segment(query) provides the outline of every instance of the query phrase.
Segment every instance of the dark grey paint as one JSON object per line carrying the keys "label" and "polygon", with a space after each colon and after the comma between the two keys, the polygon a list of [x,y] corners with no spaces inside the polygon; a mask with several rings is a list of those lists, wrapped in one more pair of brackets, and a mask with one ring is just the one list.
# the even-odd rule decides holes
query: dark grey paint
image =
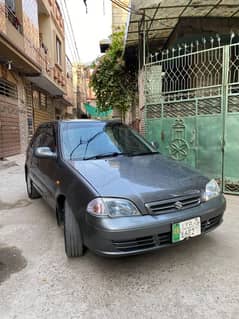
{"label": "dark grey paint", "polygon": [[[223,215],[225,208],[225,201],[223,194],[197,207],[158,216],[150,216],[145,206],[146,203],[177,196],[204,190],[208,179],[197,172],[159,154],[132,157],[120,156],[112,158],[84,161],[66,161],[62,158],[60,139],[61,122],[54,122],[57,134],[57,159],[36,159],[30,145],[27,152],[26,167],[36,187],[41,191],[39,180],[45,181],[46,194],[42,192],[43,196],[54,209],[59,195],[64,196],[77,218],[83,236],[84,244],[95,252],[106,255],[121,255],[134,254],[148,250],[158,249],[162,246],[151,249],[144,249],[136,251],[125,252],[117,251],[112,244],[112,240],[128,240],[145,236],[154,236],[161,233],[170,232],[172,223],[200,216],[202,221],[215,216]],[[99,218],[91,216],[85,210],[90,200],[100,196],[126,198],[133,201],[141,212],[143,216],[122,218]],[[60,181],[60,185],[55,186],[56,179]]]}

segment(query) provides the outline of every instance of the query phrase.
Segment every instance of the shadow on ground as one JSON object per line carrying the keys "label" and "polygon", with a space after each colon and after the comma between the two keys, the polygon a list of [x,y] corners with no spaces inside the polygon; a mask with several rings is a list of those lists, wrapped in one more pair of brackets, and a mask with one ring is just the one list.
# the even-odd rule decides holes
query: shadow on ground
{"label": "shadow on ground", "polygon": [[22,253],[18,248],[14,247],[10,247],[2,246],[0,244],[0,284],[9,278],[12,274],[20,271],[26,267],[27,263],[27,262],[23,255],[22,257]]}

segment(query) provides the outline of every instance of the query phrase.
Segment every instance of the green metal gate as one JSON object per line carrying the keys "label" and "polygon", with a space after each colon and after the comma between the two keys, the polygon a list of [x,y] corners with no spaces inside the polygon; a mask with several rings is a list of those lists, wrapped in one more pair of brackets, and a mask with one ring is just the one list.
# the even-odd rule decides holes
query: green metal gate
{"label": "green metal gate", "polygon": [[145,131],[148,139],[159,142],[159,150],[164,154],[199,169],[208,176],[218,180],[224,192],[239,194],[239,60],[239,44],[233,44],[221,46],[218,38],[218,45],[214,48],[214,39],[210,40],[210,48],[206,48],[206,44],[204,39],[201,49],[199,42],[163,52],[150,57],[150,61],[145,66]]}

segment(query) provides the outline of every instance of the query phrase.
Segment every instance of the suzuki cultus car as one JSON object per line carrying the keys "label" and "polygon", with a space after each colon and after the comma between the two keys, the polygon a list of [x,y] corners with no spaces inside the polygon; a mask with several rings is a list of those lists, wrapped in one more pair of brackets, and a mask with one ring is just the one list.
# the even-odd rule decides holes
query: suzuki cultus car
{"label": "suzuki cultus car", "polygon": [[101,255],[116,256],[136,254],[171,246],[192,237],[198,236],[214,229],[222,223],[225,206],[225,200],[216,181],[203,176],[198,172],[160,154],[152,145],[132,129],[117,121],[75,120],[44,123],[38,128],[31,141],[27,150],[25,172],[28,196],[32,199],[43,197],[55,211],[58,224],[64,226],[65,251],[68,257],[82,256],[85,247]]}

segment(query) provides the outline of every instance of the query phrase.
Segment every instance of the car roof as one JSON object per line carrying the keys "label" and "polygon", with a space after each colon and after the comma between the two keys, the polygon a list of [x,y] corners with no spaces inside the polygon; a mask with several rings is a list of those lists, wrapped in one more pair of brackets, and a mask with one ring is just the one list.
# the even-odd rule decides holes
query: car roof
{"label": "car roof", "polygon": [[108,121],[104,121],[92,119],[70,119],[68,120],[60,120],[57,122],[66,123],[72,123],[70,122],[74,123],[78,122],[79,123],[87,122],[94,123],[106,122]]}
{"label": "car roof", "polygon": [[51,124],[58,125],[62,123],[95,123],[95,124],[100,123],[108,124],[109,123],[121,123],[121,121],[116,119],[112,120],[104,120],[86,119],[71,119],[67,120],[57,120],[45,122],[39,125],[39,127],[47,127],[49,125],[53,125]]}

